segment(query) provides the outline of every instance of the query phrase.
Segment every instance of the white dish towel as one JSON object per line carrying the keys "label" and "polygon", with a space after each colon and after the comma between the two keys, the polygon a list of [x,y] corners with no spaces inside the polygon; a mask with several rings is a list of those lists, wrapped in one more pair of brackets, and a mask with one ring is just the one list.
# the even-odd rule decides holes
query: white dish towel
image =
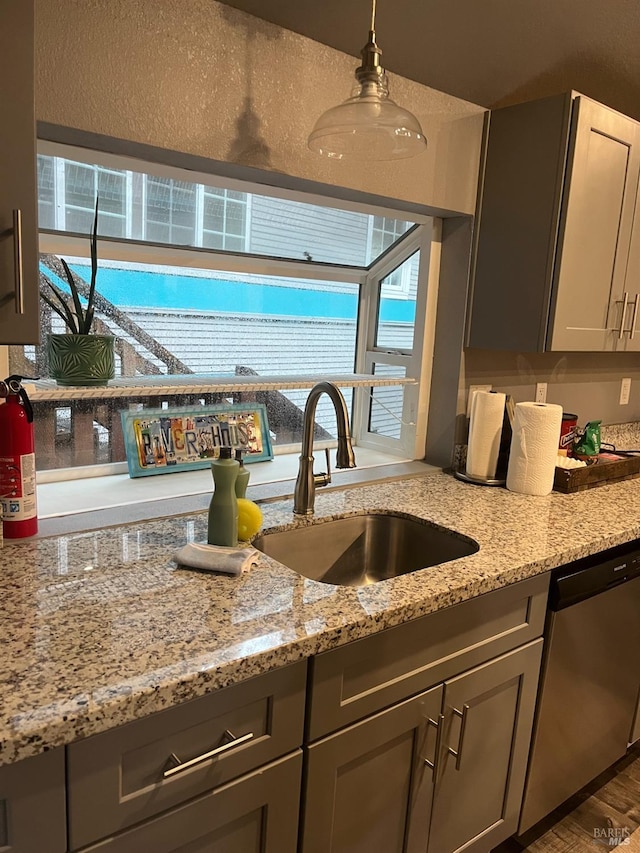
{"label": "white dish towel", "polygon": [[205,571],[220,572],[234,576],[238,576],[253,563],[257,562],[259,552],[253,548],[235,548],[218,546],[206,544],[188,543],[181,548],[174,554],[172,559],[180,566],[194,568]]}

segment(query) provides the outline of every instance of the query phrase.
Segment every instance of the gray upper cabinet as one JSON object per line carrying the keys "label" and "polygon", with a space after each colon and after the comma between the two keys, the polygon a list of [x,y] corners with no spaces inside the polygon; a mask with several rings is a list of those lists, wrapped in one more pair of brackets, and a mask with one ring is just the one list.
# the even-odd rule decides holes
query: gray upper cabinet
{"label": "gray upper cabinet", "polygon": [[618,336],[617,349],[627,351],[640,351],[640,220],[640,188],[639,186],[634,216],[634,225],[632,230],[628,260],[626,268],[625,283],[622,297],[625,314],[622,329],[622,334]]}
{"label": "gray upper cabinet", "polygon": [[0,5],[0,100],[2,104],[2,121],[0,125],[0,344],[37,343],[39,334],[39,310],[38,269],[34,79],[34,0],[4,0]]}
{"label": "gray upper cabinet", "polygon": [[[632,257],[640,259],[639,235],[634,235],[634,216],[640,171],[640,124],[585,97],[570,93],[494,111],[489,115],[479,207],[467,343],[473,347],[522,351],[611,351],[627,347],[636,304],[633,300],[640,287],[627,281]],[[635,229],[640,230],[640,219],[636,217]]]}

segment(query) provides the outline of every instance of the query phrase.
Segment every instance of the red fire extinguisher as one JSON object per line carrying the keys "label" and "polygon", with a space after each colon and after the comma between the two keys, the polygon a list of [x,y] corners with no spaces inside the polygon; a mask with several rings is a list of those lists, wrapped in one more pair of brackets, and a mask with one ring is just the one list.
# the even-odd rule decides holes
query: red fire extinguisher
{"label": "red fire extinguisher", "polygon": [[21,383],[23,377],[12,375],[0,384],[0,396],[7,399],[0,407],[0,503],[2,511],[3,534],[5,538],[22,538],[36,534],[38,527],[37,518],[33,410],[26,392]]}

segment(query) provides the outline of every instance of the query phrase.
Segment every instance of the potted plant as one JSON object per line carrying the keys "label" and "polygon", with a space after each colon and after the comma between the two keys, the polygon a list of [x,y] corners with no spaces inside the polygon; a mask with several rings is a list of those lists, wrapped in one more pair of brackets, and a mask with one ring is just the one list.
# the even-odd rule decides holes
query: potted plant
{"label": "potted plant", "polygon": [[92,231],[90,236],[91,278],[85,306],[81,300],[76,279],[65,260],[60,259],[70,292],[73,308],[69,303],[69,299],[62,290],[45,277],[41,296],[45,303],[63,319],[69,331],[62,334],[48,334],[48,352],[50,375],[61,386],[104,386],[114,375],[114,339],[113,335],[95,334],[91,332],[94,320],[94,307],[97,270],[97,236],[98,202],[97,197]]}

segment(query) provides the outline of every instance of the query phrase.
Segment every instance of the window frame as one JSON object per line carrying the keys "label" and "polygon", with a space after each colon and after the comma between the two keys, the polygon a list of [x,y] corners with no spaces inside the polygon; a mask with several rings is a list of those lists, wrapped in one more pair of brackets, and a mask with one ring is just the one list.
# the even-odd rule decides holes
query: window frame
{"label": "window frame", "polygon": [[[404,386],[400,438],[396,439],[371,432],[369,428],[369,415],[374,389],[355,388],[354,414],[353,418],[358,430],[357,441],[365,447],[396,453],[399,446],[410,459],[424,458],[435,332],[435,323],[440,267],[440,251],[442,220],[434,217],[430,225],[411,230],[388,252],[370,266],[363,289],[359,317],[364,333],[358,340],[356,371],[373,375],[375,363],[404,367],[406,377],[415,380],[414,384]],[[420,252],[413,345],[411,349],[390,349],[377,346],[375,341],[381,297],[382,280],[411,257],[416,251]]]}
{"label": "window frame", "polygon": [[[416,223],[394,245],[367,267],[324,263],[205,248],[136,241],[130,238],[99,238],[98,256],[112,260],[198,268],[229,272],[324,280],[359,284],[359,291],[354,372],[372,374],[374,364],[403,365],[407,377],[415,381],[412,385],[403,384],[403,408],[400,440],[372,433],[368,430],[369,404],[374,388],[354,388],[352,431],[356,444],[415,459],[424,459],[439,268],[439,251],[434,251],[434,241],[439,240],[441,221],[427,214],[358,202],[353,203],[310,193],[263,185],[111,154],[93,149],[89,150],[39,140],[38,154],[61,157],[126,172],[130,183],[130,170],[225,189],[363,213],[384,218],[402,218]],[[413,347],[411,351],[393,351],[374,346],[380,297],[380,281],[417,251],[420,255]],[[40,231],[41,251],[88,258],[89,248],[86,235],[75,235],[51,229]],[[247,195],[247,222],[250,215],[251,195]],[[248,227],[245,231],[247,250],[250,242]],[[127,209],[127,233],[130,229],[130,217]]]}

